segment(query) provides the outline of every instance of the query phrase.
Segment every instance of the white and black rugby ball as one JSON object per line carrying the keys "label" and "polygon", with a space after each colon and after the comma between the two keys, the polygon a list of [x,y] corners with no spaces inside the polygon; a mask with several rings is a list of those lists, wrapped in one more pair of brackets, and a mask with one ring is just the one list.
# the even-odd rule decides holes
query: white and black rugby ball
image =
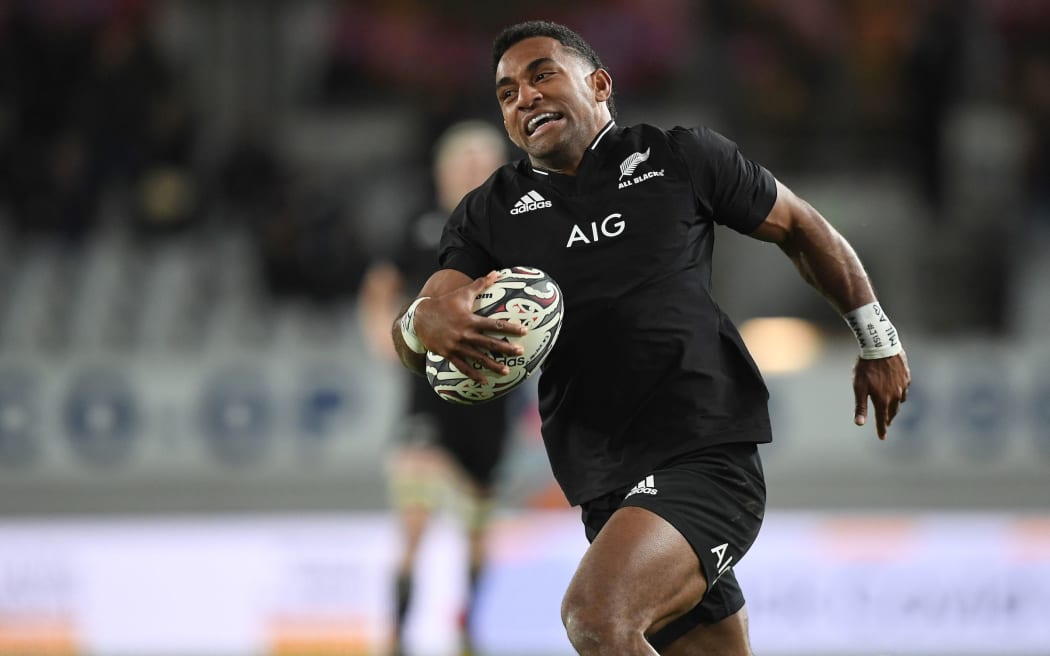
{"label": "white and black rugby ball", "polygon": [[[519,356],[491,352],[493,359],[507,366],[510,372],[502,376],[485,368],[488,384],[480,384],[460,372],[458,368],[442,356],[430,352],[426,353],[426,376],[433,390],[442,398],[450,402],[471,405],[495,399],[518,387],[539,367],[555,345],[562,323],[564,306],[560,288],[549,276],[539,269],[524,267],[512,267],[498,271],[500,279],[475,297],[474,312],[483,316],[520,323],[528,327],[528,333],[522,337],[493,333],[494,335],[522,345],[525,352]],[[482,364],[471,363],[481,370]]]}

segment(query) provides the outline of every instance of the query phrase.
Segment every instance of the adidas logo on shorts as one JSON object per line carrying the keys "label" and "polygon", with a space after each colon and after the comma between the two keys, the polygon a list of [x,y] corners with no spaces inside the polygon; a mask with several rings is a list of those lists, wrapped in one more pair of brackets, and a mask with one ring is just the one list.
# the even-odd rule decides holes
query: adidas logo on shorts
{"label": "adidas logo on shorts", "polygon": [[547,200],[537,192],[533,190],[522,196],[511,210],[509,214],[516,215],[539,209],[552,207],[551,201]]}
{"label": "adidas logo on shorts", "polygon": [[649,475],[644,479],[638,482],[627,494],[624,498],[627,498],[635,494],[639,493],[653,495],[657,495],[657,489],[655,488],[654,477],[653,475]]}

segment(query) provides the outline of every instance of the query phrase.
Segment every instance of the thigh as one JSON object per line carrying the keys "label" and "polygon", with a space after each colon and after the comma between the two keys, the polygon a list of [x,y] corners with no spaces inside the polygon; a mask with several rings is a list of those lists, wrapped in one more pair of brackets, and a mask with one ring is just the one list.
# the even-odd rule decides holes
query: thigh
{"label": "thigh", "polygon": [[706,585],[698,557],[690,544],[672,525],[655,513],[640,507],[624,507],[613,513],[582,558],[565,597],[565,603],[570,606],[587,608],[607,619],[644,630],[660,627],[694,607],[704,596]]}
{"label": "thigh", "polygon": [[756,539],[764,517],[765,501],[765,485],[757,449],[754,444],[728,444],[708,449],[683,462],[655,471],[632,488],[621,502],[622,507],[643,507],[662,517],[684,536],[698,558],[708,592],[695,615],[697,623],[714,624],[741,609],[745,600],[732,571]]}
{"label": "thigh", "polygon": [[[614,608],[619,617],[632,620],[632,626],[640,626],[655,649],[680,648],[697,640],[705,641],[738,624],[730,619],[744,607],[744,598],[732,569],[756,538],[764,514],[765,486],[755,444],[717,446],[655,471],[631,487],[583,505],[583,518],[592,546],[582,562],[577,591],[589,591],[587,598]],[[745,634],[727,644],[747,644]]]}

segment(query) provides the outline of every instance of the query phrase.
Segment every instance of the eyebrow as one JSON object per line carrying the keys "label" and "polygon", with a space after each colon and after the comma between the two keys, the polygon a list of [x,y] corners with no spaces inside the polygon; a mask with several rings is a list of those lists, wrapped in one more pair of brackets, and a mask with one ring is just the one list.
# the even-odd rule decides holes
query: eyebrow
{"label": "eyebrow", "polygon": [[[532,61],[526,68],[526,71],[532,72],[544,65],[551,63],[556,63],[552,58],[546,57],[542,57]],[[512,78],[505,76],[496,81],[496,88],[512,83]]]}

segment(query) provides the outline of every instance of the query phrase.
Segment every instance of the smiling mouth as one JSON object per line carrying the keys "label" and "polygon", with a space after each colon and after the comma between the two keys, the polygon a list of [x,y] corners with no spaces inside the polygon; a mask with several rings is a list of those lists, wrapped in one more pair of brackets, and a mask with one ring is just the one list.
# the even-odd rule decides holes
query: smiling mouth
{"label": "smiling mouth", "polygon": [[563,118],[563,114],[552,112],[543,112],[530,119],[526,124],[526,135],[529,136],[533,135],[540,127],[550,122]]}

